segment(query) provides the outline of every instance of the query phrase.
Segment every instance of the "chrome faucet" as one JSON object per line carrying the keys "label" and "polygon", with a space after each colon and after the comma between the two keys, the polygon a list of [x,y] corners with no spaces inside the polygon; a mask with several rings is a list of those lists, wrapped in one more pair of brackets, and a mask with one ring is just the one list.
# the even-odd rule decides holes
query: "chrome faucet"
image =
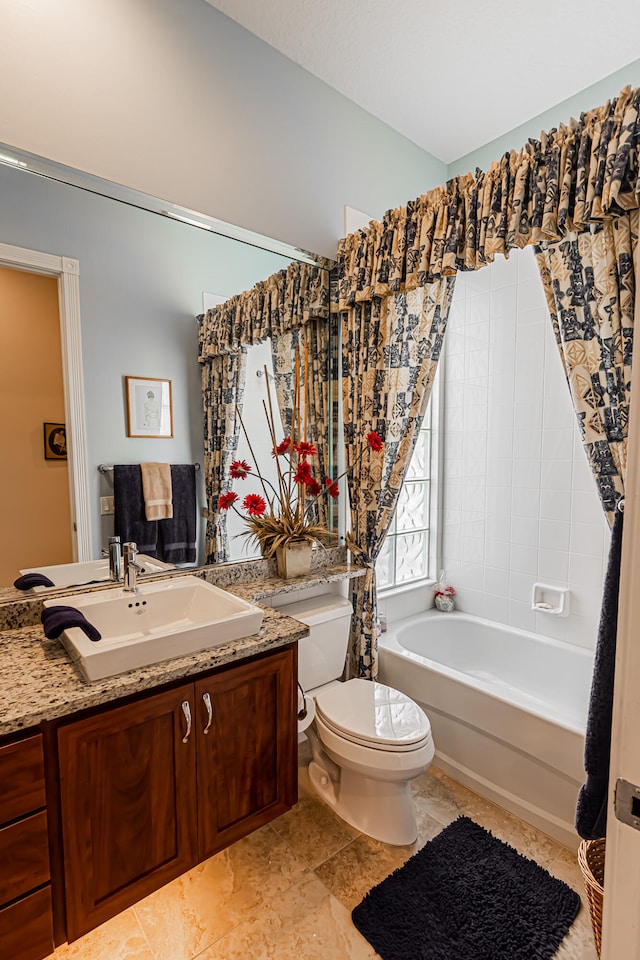
{"label": "chrome faucet", "polygon": [[136,562],[137,552],[137,546],[135,542],[126,542],[123,546],[123,551],[124,571],[123,575],[124,583],[123,590],[126,592],[137,593],[137,574],[143,572],[143,568]]}
{"label": "chrome faucet", "polygon": [[122,553],[121,546],[121,541],[119,536],[109,537],[108,544],[109,570],[110,581],[119,581],[122,579],[121,568]]}

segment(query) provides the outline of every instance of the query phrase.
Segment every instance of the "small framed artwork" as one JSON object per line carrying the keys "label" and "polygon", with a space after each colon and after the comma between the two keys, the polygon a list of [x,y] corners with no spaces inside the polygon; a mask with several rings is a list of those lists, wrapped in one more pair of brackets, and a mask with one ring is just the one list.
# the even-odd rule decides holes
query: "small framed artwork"
{"label": "small framed artwork", "polygon": [[65,423],[45,423],[43,424],[44,432],[44,458],[47,460],[67,460],[67,451],[66,428]]}
{"label": "small framed artwork", "polygon": [[170,380],[126,376],[127,437],[173,438],[172,407],[172,385]]}

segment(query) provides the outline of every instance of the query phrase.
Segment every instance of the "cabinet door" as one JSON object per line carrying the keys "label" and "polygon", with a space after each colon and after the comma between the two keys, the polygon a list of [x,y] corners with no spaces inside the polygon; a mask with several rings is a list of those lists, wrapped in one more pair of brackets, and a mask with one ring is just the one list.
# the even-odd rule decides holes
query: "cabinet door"
{"label": "cabinet door", "polygon": [[193,684],[187,685],[62,726],[58,732],[68,940],[73,940],[193,866],[196,852],[195,777],[195,750],[193,730],[187,735],[187,713],[193,712]]}
{"label": "cabinet door", "polygon": [[296,647],[282,649],[264,658],[196,682],[198,819],[199,860],[205,858],[289,809],[297,800],[297,735],[295,687],[297,674]]}

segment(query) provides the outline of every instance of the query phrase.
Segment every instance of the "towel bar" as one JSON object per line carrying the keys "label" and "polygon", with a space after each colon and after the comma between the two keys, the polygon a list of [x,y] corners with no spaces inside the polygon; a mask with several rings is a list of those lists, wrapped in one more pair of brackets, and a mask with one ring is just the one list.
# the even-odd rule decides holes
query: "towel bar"
{"label": "towel bar", "polygon": [[[97,470],[104,474],[113,471],[114,467],[113,464],[99,464]],[[193,465],[197,472],[200,468],[200,463],[196,461]]]}

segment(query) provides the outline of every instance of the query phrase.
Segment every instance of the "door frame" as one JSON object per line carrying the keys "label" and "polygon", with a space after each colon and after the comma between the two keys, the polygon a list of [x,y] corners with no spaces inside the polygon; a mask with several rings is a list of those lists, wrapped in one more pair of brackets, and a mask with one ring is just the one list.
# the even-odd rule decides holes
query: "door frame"
{"label": "door frame", "polygon": [[[611,745],[603,915],[602,960],[617,960],[621,957],[640,957],[640,831],[618,820],[615,815],[615,785],[618,777],[640,786],[640,742],[637,736],[637,724],[640,719],[640,645],[638,641],[638,629],[640,625],[640,396],[635,387],[631,392],[624,504],[624,524],[622,548]],[[635,256],[636,295],[635,299],[634,326],[637,332],[640,328],[640,242],[637,242]]]}
{"label": "door frame", "polygon": [[68,467],[73,561],[83,561],[92,559],[90,525],[86,431],[81,335],[79,270],[79,261],[68,257],[54,255],[12,245],[0,243],[0,265],[28,272],[57,277],[65,414],[67,433]]}

